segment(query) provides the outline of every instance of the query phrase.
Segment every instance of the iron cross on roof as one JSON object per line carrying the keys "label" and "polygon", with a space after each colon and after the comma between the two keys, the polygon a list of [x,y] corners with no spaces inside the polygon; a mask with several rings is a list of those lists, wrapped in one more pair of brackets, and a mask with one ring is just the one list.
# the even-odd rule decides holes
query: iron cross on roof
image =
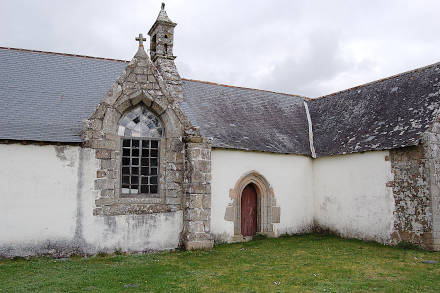
{"label": "iron cross on roof", "polygon": [[140,33],[138,37],[135,38],[135,40],[139,42],[139,47],[143,47],[143,41],[146,41],[146,38],[143,37],[143,34]]}

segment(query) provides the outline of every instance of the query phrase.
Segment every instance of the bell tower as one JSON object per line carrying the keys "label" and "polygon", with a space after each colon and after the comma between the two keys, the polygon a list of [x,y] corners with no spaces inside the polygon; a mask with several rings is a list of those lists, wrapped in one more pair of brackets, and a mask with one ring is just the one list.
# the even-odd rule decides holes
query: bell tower
{"label": "bell tower", "polygon": [[173,59],[177,57],[173,55],[174,35],[174,29],[177,24],[170,20],[165,10],[165,4],[162,3],[160,12],[155,22],[147,34],[150,36],[150,56],[152,61],[163,77],[169,88],[173,98],[179,101],[183,101],[183,96],[182,81]]}
{"label": "bell tower", "polygon": [[158,58],[163,58],[173,60],[176,58],[173,54],[174,28],[177,24],[171,21],[167,15],[165,8],[165,3],[162,3],[160,12],[155,22],[147,34],[151,37],[150,44],[150,53],[151,59],[154,63]]}

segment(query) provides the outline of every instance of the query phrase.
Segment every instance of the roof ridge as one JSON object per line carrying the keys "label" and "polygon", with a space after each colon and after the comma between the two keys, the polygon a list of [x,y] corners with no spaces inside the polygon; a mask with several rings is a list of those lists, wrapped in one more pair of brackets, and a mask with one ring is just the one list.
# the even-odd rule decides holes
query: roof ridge
{"label": "roof ridge", "polygon": [[[353,87],[345,89],[332,93],[314,98],[304,96],[295,94],[291,94],[260,89],[238,86],[224,84],[212,82],[199,80],[194,79],[182,78],[182,80],[197,82],[208,84],[240,89],[252,90],[270,93],[302,98],[307,101],[311,101],[325,98],[333,96],[342,93],[361,88],[380,82],[388,80],[402,76],[432,67],[440,64],[440,61],[432,64],[417,68],[383,78],[369,82]],[[119,59],[108,58],[66,53],[64,53],[45,51],[28,49],[8,47],[4,47],[0,46],[0,49],[25,52],[38,53],[67,56],[85,58],[99,60],[113,61],[127,63],[130,61]]]}
{"label": "roof ridge", "polygon": [[440,65],[440,61],[432,64],[421,67],[396,74],[383,78],[369,82],[353,87],[346,89],[341,90],[327,95],[320,96],[316,98],[307,98],[310,100],[316,100],[325,98],[333,96],[342,93],[361,88],[377,83],[388,80],[403,76],[409,74],[417,72],[438,65]]}
{"label": "roof ridge", "polygon": [[253,90],[258,91],[271,93],[284,95],[288,96],[297,97],[309,100],[310,98],[303,96],[295,94],[290,94],[286,93],[278,92],[267,90],[252,88],[244,87],[240,86],[236,86],[218,83],[207,81],[198,80],[194,79],[182,78],[182,80],[197,82],[214,85],[240,89]]}
{"label": "roof ridge", "polygon": [[[119,59],[107,58],[101,57],[97,57],[85,55],[74,54],[54,52],[28,49],[5,47],[0,46],[0,49],[4,49],[9,50],[25,52],[39,53],[56,55],[76,57],[86,58],[93,59],[101,60],[114,61],[127,63],[130,61]],[[306,99],[311,99],[304,96],[293,94],[284,93],[266,90],[253,88],[243,87],[223,84],[212,82],[192,79],[182,78],[184,80],[197,82],[215,85],[228,87],[233,88],[253,90],[265,92],[290,96],[303,98]]]}
{"label": "roof ridge", "polygon": [[96,57],[92,56],[75,54],[65,53],[54,52],[37,50],[19,48],[5,47],[0,46],[0,49],[4,49],[8,50],[25,52],[38,53],[67,56],[94,59],[99,60],[103,60],[121,62],[127,63],[130,61],[119,59],[108,58],[100,57]]}

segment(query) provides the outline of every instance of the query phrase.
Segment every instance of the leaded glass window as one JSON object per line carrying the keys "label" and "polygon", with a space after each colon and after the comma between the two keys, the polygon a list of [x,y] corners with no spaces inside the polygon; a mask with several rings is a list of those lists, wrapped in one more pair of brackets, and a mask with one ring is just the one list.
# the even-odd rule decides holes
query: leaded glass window
{"label": "leaded glass window", "polygon": [[144,107],[140,106],[125,114],[121,119],[118,126],[118,135],[123,136],[122,141],[121,183],[121,194],[158,194],[159,156],[160,139],[163,132],[160,120],[152,113]]}
{"label": "leaded glass window", "polygon": [[162,137],[163,129],[159,119],[155,115],[149,111],[143,106],[138,106],[131,111],[123,115],[119,122],[118,129],[118,135],[126,137],[141,137],[158,138]]}

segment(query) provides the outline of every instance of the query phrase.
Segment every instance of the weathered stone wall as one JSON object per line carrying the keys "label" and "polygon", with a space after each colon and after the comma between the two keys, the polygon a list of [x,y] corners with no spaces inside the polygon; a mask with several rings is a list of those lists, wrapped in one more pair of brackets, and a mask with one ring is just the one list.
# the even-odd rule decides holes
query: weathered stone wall
{"label": "weathered stone wall", "polygon": [[150,47],[150,56],[154,64],[161,74],[164,80],[168,86],[172,96],[181,101],[183,100],[182,81],[174,62],[175,56],[173,55],[174,39],[174,29],[177,24],[173,22],[169,19],[163,5],[156,21],[148,32],[151,38]]}
{"label": "weathered stone wall", "polygon": [[211,141],[205,138],[198,136],[187,136],[186,143],[185,177],[184,181],[185,191],[185,197],[184,220],[186,224],[184,229],[183,240],[186,249],[212,248],[213,242],[210,230],[211,220]]}
{"label": "weathered stone wall", "polygon": [[177,68],[173,60],[168,59],[164,58],[159,58],[155,61],[155,65],[163,77],[170,90],[171,94],[179,101],[183,101],[183,97],[182,82],[181,78],[177,70]]}
{"label": "weathered stone wall", "polygon": [[429,187],[431,198],[432,227],[432,250],[440,250],[440,118],[438,115],[431,127],[424,135],[423,140],[426,160],[426,167],[429,171]]}
{"label": "weathered stone wall", "polygon": [[[179,105],[179,91],[167,84],[159,71],[149,59],[142,46],[137,53],[124,72],[104,98],[91,118],[84,123],[84,129],[83,133],[84,147],[89,147],[96,150],[96,157],[100,162],[101,168],[96,171],[95,190],[99,194],[94,212],[96,216],[136,215],[175,212],[184,210],[184,229],[181,236],[181,244],[190,249],[208,247],[212,247],[210,232],[210,145],[205,138],[201,138],[199,129],[192,127]],[[138,195],[124,195],[120,193],[121,138],[117,134],[118,121],[125,112],[130,110],[138,104],[143,104],[160,119],[165,131],[164,137],[160,141],[159,180],[159,196],[146,194]],[[181,88],[181,80],[177,73],[177,80],[171,80],[173,86]],[[194,206],[202,197],[203,206]]]}
{"label": "weathered stone wall", "polygon": [[388,184],[393,187],[393,193],[395,202],[394,219],[394,231],[392,235],[392,241],[395,245],[401,241],[410,242],[421,246],[425,248],[431,248],[432,238],[432,218],[431,197],[429,185],[429,172],[427,159],[425,155],[425,145],[418,145],[418,146],[396,149],[390,151],[390,158],[394,177],[394,181]]}
{"label": "weathered stone wall", "polygon": [[397,243],[401,241],[405,241],[416,244],[426,249],[436,250],[440,250],[440,124],[438,116],[429,130],[424,133],[418,146],[396,149],[391,151],[391,160],[394,176],[393,190],[396,204],[396,208],[394,213],[395,221],[393,237],[393,242]]}
{"label": "weathered stone wall", "polygon": [[[84,123],[83,139],[85,147],[96,149],[96,157],[101,163],[101,168],[97,171],[95,183],[95,190],[101,194],[96,201],[95,215],[111,215],[144,214],[162,212],[174,212],[181,209],[184,157],[183,130],[188,123],[178,105],[170,95],[169,91],[160,74],[148,58],[143,48],[141,47],[122,75],[115,83],[90,119]],[[138,104],[144,104],[147,108],[158,116],[165,128],[165,135],[160,141],[159,190],[159,197],[151,196],[121,195],[120,190],[121,138],[117,134],[117,125],[121,116]]]}

